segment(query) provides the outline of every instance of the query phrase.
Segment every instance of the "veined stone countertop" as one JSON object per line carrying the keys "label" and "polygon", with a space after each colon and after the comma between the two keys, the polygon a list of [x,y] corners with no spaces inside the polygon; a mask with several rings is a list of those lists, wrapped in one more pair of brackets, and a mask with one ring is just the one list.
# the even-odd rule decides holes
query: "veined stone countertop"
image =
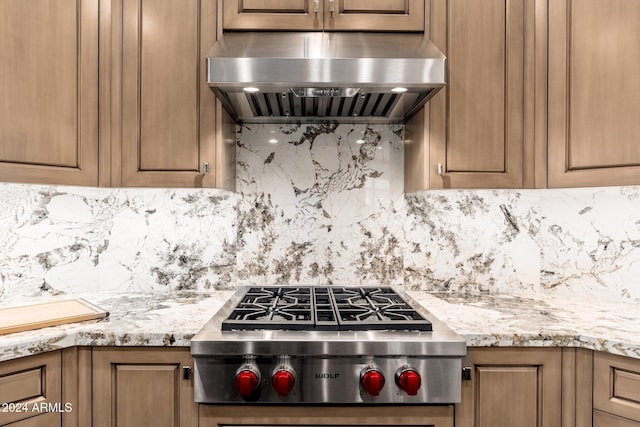
{"label": "veined stone countertop", "polygon": [[536,295],[531,297],[500,294],[469,294],[427,293],[415,291],[406,293],[421,304],[429,311],[466,339],[468,346],[525,347],[577,347],[606,352],[640,359],[640,306],[634,304],[607,302],[570,296],[548,295]]}
{"label": "veined stone countertop", "polygon": [[[193,292],[180,292],[169,294],[132,295],[110,294],[75,295],[72,297],[81,298],[111,313],[108,318],[94,321],[81,322],[4,335],[0,335],[0,361],[78,345],[87,346],[190,346],[190,340],[233,294],[233,291],[216,291],[209,295]],[[73,298],[67,295],[63,297],[16,299],[0,303],[0,308]]]}
{"label": "veined stone countertop", "polygon": [[[579,347],[628,356],[640,359],[640,306],[633,304],[604,302],[574,297],[544,296],[527,297],[499,294],[443,294],[408,290],[407,294],[465,338],[469,346],[560,347]],[[110,312],[108,319],[63,325],[0,336],[0,361],[78,345],[93,346],[189,346],[192,337],[232,295],[233,291],[218,291],[208,295],[190,292],[169,294],[133,295],[106,294],[76,295]],[[0,302],[0,308],[71,298],[65,297],[14,299]]]}

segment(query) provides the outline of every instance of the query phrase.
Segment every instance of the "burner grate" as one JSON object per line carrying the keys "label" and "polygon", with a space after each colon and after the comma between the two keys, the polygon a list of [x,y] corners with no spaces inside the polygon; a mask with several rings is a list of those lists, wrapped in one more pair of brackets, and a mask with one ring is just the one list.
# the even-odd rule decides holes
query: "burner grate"
{"label": "burner grate", "polygon": [[251,287],[240,302],[222,323],[222,330],[314,330],[325,331],[394,330],[432,331],[432,324],[415,310],[399,295],[390,287],[364,287],[360,288],[330,287]]}
{"label": "burner grate", "polygon": [[287,329],[302,330],[315,323],[314,312],[312,306],[310,288],[264,288],[250,288],[241,301],[224,321],[222,326],[222,330],[247,329],[242,325],[253,324],[265,325],[262,329]]}

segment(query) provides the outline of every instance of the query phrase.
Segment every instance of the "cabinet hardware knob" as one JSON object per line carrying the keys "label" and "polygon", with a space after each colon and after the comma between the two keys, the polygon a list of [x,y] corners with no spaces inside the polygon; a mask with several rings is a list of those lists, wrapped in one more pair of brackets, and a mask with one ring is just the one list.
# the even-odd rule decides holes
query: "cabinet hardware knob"
{"label": "cabinet hardware knob", "polygon": [[462,370],[462,379],[465,381],[471,381],[472,377],[471,372],[471,367],[464,367]]}
{"label": "cabinet hardware knob", "polygon": [[319,11],[319,4],[320,0],[314,0],[314,12],[316,15]]}
{"label": "cabinet hardware knob", "polygon": [[208,174],[210,171],[210,167],[208,162],[204,162],[203,167],[203,172],[204,174]]}
{"label": "cabinet hardware knob", "polygon": [[191,371],[193,369],[189,366],[183,366],[182,371],[183,369],[183,379],[185,380],[189,380],[191,377]]}
{"label": "cabinet hardware knob", "polygon": [[438,163],[437,166],[437,174],[439,175],[443,175],[444,171],[443,173],[443,167],[442,163]]}

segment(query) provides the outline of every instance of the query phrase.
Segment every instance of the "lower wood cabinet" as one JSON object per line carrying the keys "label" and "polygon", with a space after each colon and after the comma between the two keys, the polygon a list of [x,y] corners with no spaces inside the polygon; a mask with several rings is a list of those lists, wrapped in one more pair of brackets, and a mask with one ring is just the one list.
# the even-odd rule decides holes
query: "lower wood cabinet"
{"label": "lower wood cabinet", "polygon": [[59,413],[47,413],[29,418],[9,424],[8,427],[52,427],[61,425],[61,417]]}
{"label": "lower wood cabinet", "polygon": [[198,427],[198,408],[194,401],[192,377],[183,377],[183,367],[194,368],[189,348],[106,348],[93,347],[93,427],[139,427],[143,426],[164,427]]}
{"label": "lower wood cabinet", "polygon": [[[606,426],[636,426],[640,425],[623,419],[615,421],[613,417],[603,414],[604,412],[628,419],[640,423],[640,360],[600,352],[596,352],[594,356],[594,388],[593,396],[594,418],[594,425]],[[611,420],[610,425],[603,421],[596,425],[596,419],[603,420]]]}
{"label": "lower wood cabinet", "polygon": [[594,411],[593,416],[593,427],[640,427],[640,423],[635,422],[627,419],[602,412],[598,411]]}
{"label": "lower wood cabinet", "polygon": [[61,426],[61,414],[64,408],[61,397],[61,351],[55,351],[8,361],[0,364],[0,413],[0,426],[9,425],[19,427],[50,427]]}
{"label": "lower wood cabinet", "polygon": [[242,426],[261,427],[328,426],[357,426],[396,427],[409,426],[454,427],[453,406],[386,407],[382,406],[374,407],[299,407],[291,408],[256,406],[249,410],[242,406],[234,406],[200,405],[200,427],[229,427]]}
{"label": "lower wood cabinet", "polygon": [[[59,351],[54,351],[0,363],[0,403],[8,409],[0,409],[0,426],[25,427],[144,427],[301,426],[377,426],[486,427],[640,427],[640,360],[582,349],[568,348],[508,348],[470,347],[464,366],[471,368],[471,379],[462,381],[462,402],[454,406],[298,407],[197,405],[194,401],[193,379],[190,373],[194,363],[189,348],[143,347],[72,347]],[[19,405],[27,410],[8,410]]]}
{"label": "lower wood cabinet", "polygon": [[525,348],[469,348],[465,366],[471,367],[471,380],[463,381],[462,394],[462,403],[456,406],[456,427],[473,427],[480,426],[503,427],[549,427],[562,425],[561,397],[562,393],[561,369],[562,365],[562,350],[558,348],[541,349]]}

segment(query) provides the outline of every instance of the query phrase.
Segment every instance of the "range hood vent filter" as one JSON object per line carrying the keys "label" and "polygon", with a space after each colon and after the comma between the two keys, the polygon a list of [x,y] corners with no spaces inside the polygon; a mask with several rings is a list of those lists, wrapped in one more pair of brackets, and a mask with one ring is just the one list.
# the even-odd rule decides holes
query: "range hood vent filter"
{"label": "range hood vent filter", "polygon": [[291,93],[271,93],[247,93],[245,96],[254,117],[286,119],[293,117],[310,117],[330,119],[343,118],[388,118],[390,113],[399,100],[400,95],[391,93],[372,93],[350,97],[321,96],[309,97],[299,97]]}

